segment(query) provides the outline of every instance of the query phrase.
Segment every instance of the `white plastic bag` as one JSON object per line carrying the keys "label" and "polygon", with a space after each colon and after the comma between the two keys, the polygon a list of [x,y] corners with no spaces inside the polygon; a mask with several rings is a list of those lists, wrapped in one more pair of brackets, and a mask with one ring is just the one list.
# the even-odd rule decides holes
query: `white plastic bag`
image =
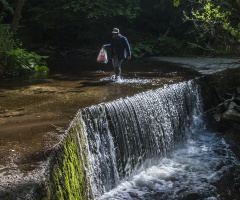
{"label": "white plastic bag", "polygon": [[105,48],[101,48],[101,49],[97,58],[97,62],[102,63],[107,63],[108,62],[107,53],[106,49]]}

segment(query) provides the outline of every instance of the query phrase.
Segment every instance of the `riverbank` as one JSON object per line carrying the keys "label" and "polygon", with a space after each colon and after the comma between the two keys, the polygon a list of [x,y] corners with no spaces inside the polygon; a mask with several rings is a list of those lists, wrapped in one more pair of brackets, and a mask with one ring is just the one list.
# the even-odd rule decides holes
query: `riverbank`
{"label": "riverbank", "polygon": [[[190,62],[191,59],[173,58],[151,58],[144,62],[126,61],[123,65],[123,80],[119,82],[113,82],[111,79],[112,72],[110,64],[105,65],[90,61],[86,62],[80,58],[73,58],[54,62],[54,73],[44,76],[41,75],[26,79],[18,79],[1,81],[0,92],[0,127],[0,148],[1,152],[0,165],[0,174],[1,178],[0,197],[6,199],[14,196],[23,199],[32,189],[32,195],[37,188],[41,188],[46,179],[48,159],[55,146],[60,142],[65,131],[79,109],[104,102],[107,102],[133,95],[147,90],[154,89],[193,78],[200,77],[219,72],[228,69],[229,65],[235,69],[240,67],[230,64],[228,59],[226,65],[219,67],[214,60],[211,61],[214,66],[208,68],[205,64],[199,66],[199,61],[194,59]],[[231,60],[234,64],[237,60]]]}

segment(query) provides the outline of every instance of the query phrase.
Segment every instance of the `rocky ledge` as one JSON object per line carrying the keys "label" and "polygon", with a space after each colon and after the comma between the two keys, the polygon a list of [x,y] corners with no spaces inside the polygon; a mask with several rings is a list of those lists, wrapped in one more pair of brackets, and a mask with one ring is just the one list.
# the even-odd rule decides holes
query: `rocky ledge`
{"label": "rocky ledge", "polygon": [[233,150],[236,154],[239,159],[240,159],[240,87],[236,88],[234,88],[233,91],[229,92],[225,94],[226,97],[230,97],[222,103],[220,104],[216,107],[211,110],[215,110],[214,115],[213,113],[214,118],[217,123],[219,130],[225,133],[225,139],[227,143],[231,146]]}

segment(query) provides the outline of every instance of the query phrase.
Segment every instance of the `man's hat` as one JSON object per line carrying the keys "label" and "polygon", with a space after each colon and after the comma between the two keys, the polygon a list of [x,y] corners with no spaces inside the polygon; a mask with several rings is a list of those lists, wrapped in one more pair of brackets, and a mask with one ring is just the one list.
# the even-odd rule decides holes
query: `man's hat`
{"label": "man's hat", "polygon": [[119,33],[120,32],[118,28],[114,28],[112,32],[113,33]]}

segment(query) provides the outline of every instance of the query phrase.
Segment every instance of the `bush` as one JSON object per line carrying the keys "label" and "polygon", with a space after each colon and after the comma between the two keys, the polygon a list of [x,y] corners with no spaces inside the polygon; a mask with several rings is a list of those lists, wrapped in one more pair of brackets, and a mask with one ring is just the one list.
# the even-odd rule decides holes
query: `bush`
{"label": "bush", "polygon": [[148,36],[144,38],[146,38],[144,41],[138,42],[132,47],[132,53],[134,57],[141,57],[142,55],[149,56],[168,56],[179,55],[183,52],[181,50],[183,47],[184,43],[172,37],[165,36],[163,35],[158,38],[153,36]]}
{"label": "bush", "polygon": [[17,76],[21,74],[35,72],[44,71],[48,71],[47,64],[44,60],[49,57],[47,56],[41,56],[33,52],[29,52],[22,48],[22,44],[14,40],[12,35],[8,34],[7,33],[9,26],[10,25],[2,24],[0,26],[0,75],[1,77],[8,76]]}

